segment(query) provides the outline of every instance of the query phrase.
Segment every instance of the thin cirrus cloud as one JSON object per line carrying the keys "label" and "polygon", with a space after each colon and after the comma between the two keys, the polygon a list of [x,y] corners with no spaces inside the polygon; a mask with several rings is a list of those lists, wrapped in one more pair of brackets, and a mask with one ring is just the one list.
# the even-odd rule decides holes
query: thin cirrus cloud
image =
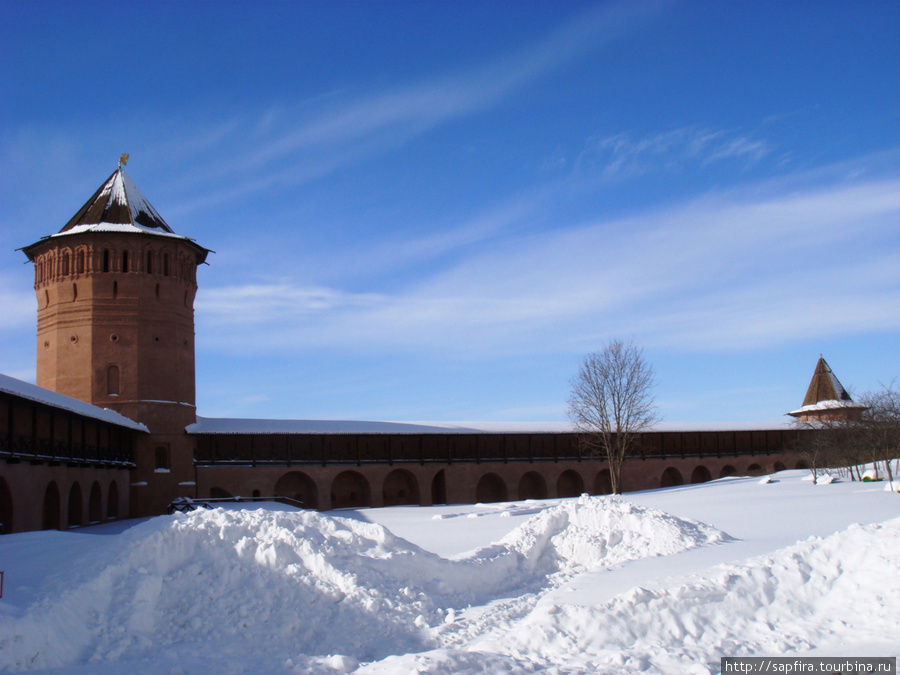
{"label": "thin cirrus cloud", "polygon": [[[614,221],[603,221],[485,242],[447,266],[416,278],[399,290],[356,294],[335,288],[295,286],[291,280],[207,289],[198,297],[198,319],[216,327],[217,348],[236,351],[338,346],[363,352],[416,350],[485,357],[499,353],[579,350],[602,334],[639,335],[648,345],[659,344],[685,349],[746,349],[822,334],[851,334],[860,329],[891,330],[900,327],[900,277],[895,230],[900,214],[900,178],[814,186],[760,198],[757,185],[744,192],[705,196],[682,205]],[[885,243],[866,253],[864,261],[853,256],[859,240]]]}
{"label": "thin cirrus cloud", "polygon": [[665,309],[653,316],[635,317],[632,327],[655,346],[702,351],[739,351],[837,335],[854,335],[870,332],[900,330],[900,292],[896,270],[900,268],[900,255],[887,253],[877,261],[811,271],[789,289],[784,288],[784,279],[764,277],[743,288],[724,287],[684,303],[673,310]]}
{"label": "thin cirrus cloud", "polygon": [[[191,183],[203,182],[205,197],[180,205],[178,214],[242,198],[272,188],[301,184],[329,174],[336,169],[393,149],[442,124],[489,109],[533,82],[545,77],[579,57],[619,39],[660,14],[667,2],[634,3],[618,2],[581,13],[536,43],[464,72],[451,73],[426,81],[365,95],[354,95],[348,90],[335,91],[285,108],[274,108],[260,112],[257,119],[237,123],[233,120],[215,124],[215,134],[204,136],[218,145],[218,152],[210,155],[211,162],[192,172]],[[216,155],[227,156],[228,162],[217,161]],[[249,127],[254,133],[243,133]]]}
{"label": "thin cirrus cloud", "polygon": [[635,3],[620,2],[581,13],[535,44],[470,71],[446,75],[435,80],[381,93],[330,109],[326,113],[283,131],[248,158],[247,166],[252,168],[312,147],[354,144],[371,137],[383,134],[405,138],[422,132],[446,121],[491,107],[507,96],[531,82],[547,76],[570,61],[620,38],[659,12],[664,3]]}
{"label": "thin cirrus cloud", "polygon": [[20,277],[27,279],[26,275],[15,276],[0,271],[0,305],[3,309],[3,320],[0,324],[0,334],[17,331],[25,327],[30,327],[34,325],[35,308],[36,304],[34,291],[22,286]]}
{"label": "thin cirrus cloud", "polygon": [[[544,182],[531,185],[517,193],[486,208],[455,227],[439,227],[436,233],[409,239],[405,232],[399,232],[379,242],[366,242],[364,251],[354,253],[351,242],[340,263],[347,270],[370,270],[374,264],[384,270],[396,270],[407,265],[421,265],[462,248],[505,236],[519,229],[530,229],[535,221],[557,222],[560,218],[554,211],[557,205],[568,202],[576,193],[583,192],[585,173],[583,152],[572,173]],[[727,132],[691,128],[651,136],[632,143],[635,148],[655,148],[654,152],[646,154],[647,168],[633,174],[652,170],[649,163],[655,160],[656,169],[687,158],[704,163],[728,157],[756,153],[755,161],[768,153],[766,141],[751,141],[741,137],[729,137]],[[615,169],[608,165],[603,171],[610,173]],[[636,177],[622,173],[621,178]]]}
{"label": "thin cirrus cloud", "polygon": [[651,172],[679,167],[692,163],[704,167],[727,160],[735,160],[750,164],[760,161],[775,150],[769,141],[730,131],[702,128],[692,126],[634,139],[630,133],[621,133],[605,136],[596,136],[588,140],[575,162],[576,171],[585,174],[598,174],[604,180],[616,180],[630,178]]}

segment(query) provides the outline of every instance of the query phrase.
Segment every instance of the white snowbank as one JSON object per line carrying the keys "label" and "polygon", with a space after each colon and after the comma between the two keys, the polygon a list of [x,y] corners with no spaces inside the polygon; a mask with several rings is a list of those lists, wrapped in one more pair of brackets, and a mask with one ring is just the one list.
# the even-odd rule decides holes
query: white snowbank
{"label": "white snowbank", "polygon": [[422,651],[440,646],[440,632],[427,629],[453,623],[459,610],[510,595],[518,597],[524,587],[538,593],[581,569],[594,569],[641,557],[663,555],[707,543],[725,541],[728,536],[712,528],[613,498],[586,498],[545,509],[495,544],[449,561],[396,537],[382,526],[310,512],[211,510],[157,518],[124,533],[119,553],[68,580],[69,591],[42,599],[20,618],[0,617],[0,669],[50,668],[85,662],[104,663],[145,659],[158,650],[188,654],[212,650],[221,654],[255,654],[259,659],[309,664],[308,657],[322,657],[318,664],[331,669],[336,662],[327,655],[345,655],[340,668],[397,654]]}
{"label": "white snowbank", "polygon": [[900,518],[882,524],[855,526],[826,538],[814,538],[744,564],[719,566],[692,582],[652,591],[635,587],[605,604],[591,607],[564,605],[540,606],[501,641],[489,640],[469,646],[475,649],[509,655],[528,662],[566,668],[566,672],[605,673],[652,672],[684,672],[688,663],[716,672],[721,655],[744,656],[804,652],[825,641],[837,628],[847,643],[876,637],[888,644],[900,644],[896,605],[900,592]]}
{"label": "white snowbank", "polygon": [[[900,502],[880,484],[840,481],[817,491],[801,479],[809,471],[786,471],[762,488],[758,478],[736,478],[617,497],[346,511],[339,517],[266,505],[266,510],[240,511],[241,505],[148,520],[123,532],[124,522],[69,532],[38,532],[0,536],[0,569],[7,570],[4,597],[0,602],[0,670],[58,669],[68,675],[254,673],[334,675],[338,673],[464,675],[480,673],[716,673],[721,655],[897,656],[900,639]],[[736,539],[697,521],[719,524]]]}

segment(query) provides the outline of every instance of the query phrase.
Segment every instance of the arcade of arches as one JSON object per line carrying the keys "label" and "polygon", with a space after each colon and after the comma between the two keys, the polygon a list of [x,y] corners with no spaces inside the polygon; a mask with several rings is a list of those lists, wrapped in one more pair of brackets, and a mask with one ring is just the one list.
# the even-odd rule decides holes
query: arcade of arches
{"label": "arcade of arches", "polygon": [[[611,493],[609,470],[601,460],[550,464],[518,463],[383,466],[371,465],[349,468],[345,466],[305,466],[301,468],[258,466],[249,471],[242,467],[208,466],[198,470],[198,497],[249,496],[275,496],[311,509],[325,510],[347,508],[454,503],[487,503],[515,500],[573,497],[584,493],[602,495]],[[727,476],[754,475],[786,468],[787,457],[770,457],[764,468],[760,458],[732,458],[726,459],[681,459],[634,461],[625,465],[624,486],[627,491],[700,483]],[[790,468],[802,468],[798,462],[791,461]]]}
{"label": "arcade of arches", "polygon": [[[43,467],[40,485],[34,484],[35,471],[28,471],[29,484],[16,480],[17,475],[32,467],[25,465],[8,465],[0,479],[0,533],[47,529],[68,529],[105,522],[128,516],[129,473],[125,471],[71,468],[65,467]],[[18,489],[24,484],[30,489]]]}

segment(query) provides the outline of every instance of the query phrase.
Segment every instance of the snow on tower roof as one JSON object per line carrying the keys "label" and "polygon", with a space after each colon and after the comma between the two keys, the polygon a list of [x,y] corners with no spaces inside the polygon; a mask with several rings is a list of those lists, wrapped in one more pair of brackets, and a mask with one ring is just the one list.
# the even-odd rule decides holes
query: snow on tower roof
{"label": "snow on tower roof", "polygon": [[90,230],[148,232],[158,234],[176,234],[147,200],[124,170],[120,166],[61,230],[60,234],[86,231]]}
{"label": "snow on tower roof", "polygon": [[59,232],[21,249],[30,259],[36,245],[53,238],[88,232],[113,232],[147,234],[174,238],[187,242],[197,249],[200,264],[204,261],[209,250],[197,244],[192,239],[176,234],[144,196],[120,165]]}

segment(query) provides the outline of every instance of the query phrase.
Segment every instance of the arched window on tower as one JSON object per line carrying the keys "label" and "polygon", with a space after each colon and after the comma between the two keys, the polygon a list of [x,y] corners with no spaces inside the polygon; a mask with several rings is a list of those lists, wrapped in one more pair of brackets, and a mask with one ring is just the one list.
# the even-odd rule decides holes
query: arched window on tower
{"label": "arched window on tower", "polygon": [[83,248],[78,250],[77,257],[77,274],[85,274],[85,267],[86,253]]}
{"label": "arched window on tower", "polygon": [[107,370],[107,392],[108,396],[119,396],[119,368],[115,365],[110,365]]}
{"label": "arched window on tower", "polygon": [[146,273],[153,274],[153,251],[147,251]]}
{"label": "arched window on tower", "polygon": [[122,272],[127,273],[129,270],[128,250],[122,252]]}
{"label": "arched window on tower", "polygon": [[169,258],[168,253],[163,253],[163,276],[169,276]]}
{"label": "arched window on tower", "polygon": [[106,273],[110,271],[109,267],[110,261],[110,255],[108,249],[104,249],[102,255],[102,272]]}
{"label": "arched window on tower", "polygon": [[62,262],[62,272],[61,272],[63,276],[68,276],[70,273],[70,253],[67,251],[63,253]]}

